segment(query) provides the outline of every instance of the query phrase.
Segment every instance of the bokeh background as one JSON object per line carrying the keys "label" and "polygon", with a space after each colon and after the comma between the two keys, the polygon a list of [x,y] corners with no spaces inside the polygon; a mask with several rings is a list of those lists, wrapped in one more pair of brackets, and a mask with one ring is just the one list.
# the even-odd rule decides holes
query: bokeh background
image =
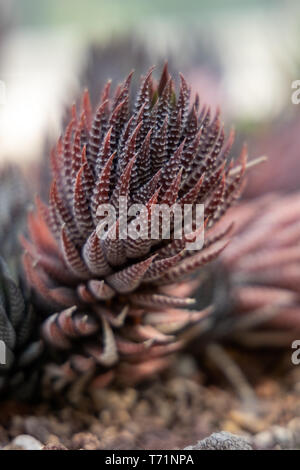
{"label": "bokeh background", "polygon": [[167,57],[171,68],[184,72],[193,89],[200,94],[201,100],[214,108],[220,104],[226,125],[234,124],[238,132],[239,140],[248,140],[251,155],[269,154],[269,163],[263,177],[257,169],[254,187],[250,182],[247,190],[250,195],[266,184],[292,188],[299,187],[300,175],[299,153],[300,135],[300,107],[291,103],[292,81],[300,78],[300,1],[281,0],[98,0],[0,0],[0,161],[17,160],[24,166],[41,157],[46,148],[45,143],[58,135],[66,108],[78,95],[79,89],[90,84],[94,93],[108,77],[118,81],[134,67],[141,74],[150,63],[162,64]]}

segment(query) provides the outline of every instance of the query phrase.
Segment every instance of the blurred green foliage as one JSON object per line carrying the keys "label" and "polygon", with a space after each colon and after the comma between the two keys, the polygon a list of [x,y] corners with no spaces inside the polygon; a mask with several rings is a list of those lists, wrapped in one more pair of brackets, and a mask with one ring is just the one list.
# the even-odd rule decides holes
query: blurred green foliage
{"label": "blurred green foliage", "polygon": [[56,26],[69,24],[78,28],[85,34],[102,34],[109,31],[126,29],[133,26],[136,22],[159,18],[161,20],[187,22],[193,21],[201,22],[217,15],[225,15],[239,10],[256,9],[263,10],[276,7],[282,3],[278,0],[85,0],[16,0],[20,23],[26,26]]}

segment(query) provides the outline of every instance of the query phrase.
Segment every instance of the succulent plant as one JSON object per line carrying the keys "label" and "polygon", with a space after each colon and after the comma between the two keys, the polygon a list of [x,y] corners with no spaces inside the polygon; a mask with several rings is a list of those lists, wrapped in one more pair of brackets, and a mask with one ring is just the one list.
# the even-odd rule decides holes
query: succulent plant
{"label": "succulent plant", "polygon": [[222,328],[223,334],[231,336],[235,333],[235,339],[247,346],[272,347],[290,347],[292,339],[298,339],[300,331],[300,192],[287,195],[269,194],[248,202],[244,202],[229,211],[228,217],[233,218],[236,222],[234,237],[231,244],[220,256],[219,262],[229,285],[229,295],[228,302],[232,311],[230,327],[227,332]]}
{"label": "succulent plant", "polygon": [[[209,107],[200,108],[198,96],[191,106],[189,100],[190,91],[184,77],[180,75],[180,88],[177,95],[166,65],[158,83],[152,78],[152,68],[142,80],[134,105],[131,105],[130,92],[131,73],[110,98],[110,82],[104,87],[99,106],[92,112],[88,92],[84,93],[80,117],[73,106],[71,119],[51,156],[53,176],[48,206],[37,198],[35,212],[29,214],[28,225],[30,240],[22,239],[25,250],[24,265],[28,280],[38,300],[43,302],[46,318],[43,327],[43,334],[50,346],[58,352],[61,373],[70,381],[81,374],[93,371],[94,384],[103,385],[115,375],[137,379],[166,364],[164,356],[175,351],[183,345],[178,333],[208,315],[209,309],[198,311],[189,310],[192,300],[186,297],[195,285],[188,277],[197,269],[206,265],[216,258],[226,245],[229,227],[216,224],[239,195],[246,166],[246,149],[244,147],[236,166],[229,156],[233,138],[232,132],[226,141],[218,112],[211,118]],[[178,240],[175,236],[175,224],[173,218],[170,233],[166,238],[161,222],[157,239],[140,233],[137,238],[121,236],[121,219],[125,216],[118,212],[120,199],[125,199],[129,208],[138,203],[145,205],[144,221],[148,228],[155,203],[170,207],[176,202],[180,207],[190,204],[193,216],[188,233]],[[109,203],[114,207],[118,216],[113,225],[100,236],[98,230],[102,222],[99,207]],[[205,243],[195,251],[188,246],[205,227]],[[199,203],[204,204],[204,223],[199,227],[196,223],[194,210]],[[124,217],[129,229],[142,220],[138,214]]]}
{"label": "succulent plant", "polygon": [[0,255],[4,257],[9,264],[11,269],[15,270],[15,265],[20,257],[21,247],[18,239],[20,232],[26,227],[26,217],[29,201],[29,192],[24,178],[20,169],[15,166],[6,164],[0,170],[0,198],[1,202],[0,211]]}
{"label": "succulent plant", "polygon": [[38,338],[37,320],[27,294],[25,296],[22,282],[15,281],[20,277],[20,268],[21,246],[19,242],[19,236],[26,226],[26,217],[29,201],[29,191],[21,170],[15,166],[6,164],[0,170],[0,197],[1,201],[0,214],[0,329],[1,353],[6,355],[5,364],[0,364],[0,397],[15,396],[26,399],[30,397],[36,385],[39,373],[35,368],[42,351],[42,343]]}
{"label": "succulent plant", "polygon": [[31,397],[38,380],[39,372],[36,366],[38,361],[41,356],[43,347],[41,341],[38,337],[36,318],[32,308],[24,297],[20,288],[9,273],[8,268],[2,258],[0,258],[0,336],[1,346],[0,381],[0,397],[7,396],[9,397],[16,396],[23,399]]}

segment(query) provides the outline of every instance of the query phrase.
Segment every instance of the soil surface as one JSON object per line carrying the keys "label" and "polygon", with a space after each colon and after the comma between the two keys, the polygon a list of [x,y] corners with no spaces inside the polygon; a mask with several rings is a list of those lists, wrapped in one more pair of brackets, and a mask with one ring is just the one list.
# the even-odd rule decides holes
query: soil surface
{"label": "soil surface", "polygon": [[75,404],[68,403],[66,397],[58,397],[55,404],[43,403],[32,405],[22,404],[9,401],[0,404],[0,448],[5,449],[31,448],[50,449],[179,449],[191,445],[215,432],[226,431],[246,438],[254,448],[263,449],[269,448],[276,449],[300,448],[300,366],[291,366],[289,357],[266,354],[264,362],[261,355],[243,354],[239,353],[230,355],[241,369],[249,385],[250,394],[245,393],[243,385],[229,383],[226,371],[219,370],[207,360],[199,361],[206,366],[201,368],[193,356],[186,354],[181,356],[170,370],[161,376],[136,388],[110,388],[98,390],[84,396]]}

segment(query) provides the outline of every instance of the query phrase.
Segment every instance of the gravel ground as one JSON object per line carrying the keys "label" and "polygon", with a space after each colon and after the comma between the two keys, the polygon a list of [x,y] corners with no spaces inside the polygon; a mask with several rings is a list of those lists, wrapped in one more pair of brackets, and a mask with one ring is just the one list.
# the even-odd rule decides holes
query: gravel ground
{"label": "gravel ground", "polygon": [[[11,402],[2,403],[0,407],[0,449],[137,449],[182,449],[187,446],[195,445],[199,448],[207,443],[196,445],[198,441],[216,432],[225,431],[243,438],[255,449],[279,449],[300,448],[300,367],[288,367],[288,360],[283,361],[285,371],[269,371],[261,370],[261,361],[254,357],[247,361],[249,371],[248,378],[254,393],[254,400],[248,402],[238,397],[238,390],[234,390],[225,380],[217,380],[210,378],[218,376],[217,372],[210,374],[200,368],[191,356],[182,356],[175,366],[164,375],[141,387],[120,389],[113,388],[103,389],[81,397],[76,405],[67,404],[64,397],[58,397],[56,404],[42,403],[35,405],[28,405]],[[212,445],[223,446],[224,436],[220,435],[221,445],[213,436]],[[240,366],[244,364],[245,358],[241,357]],[[253,383],[254,370],[256,373],[255,383]]]}

